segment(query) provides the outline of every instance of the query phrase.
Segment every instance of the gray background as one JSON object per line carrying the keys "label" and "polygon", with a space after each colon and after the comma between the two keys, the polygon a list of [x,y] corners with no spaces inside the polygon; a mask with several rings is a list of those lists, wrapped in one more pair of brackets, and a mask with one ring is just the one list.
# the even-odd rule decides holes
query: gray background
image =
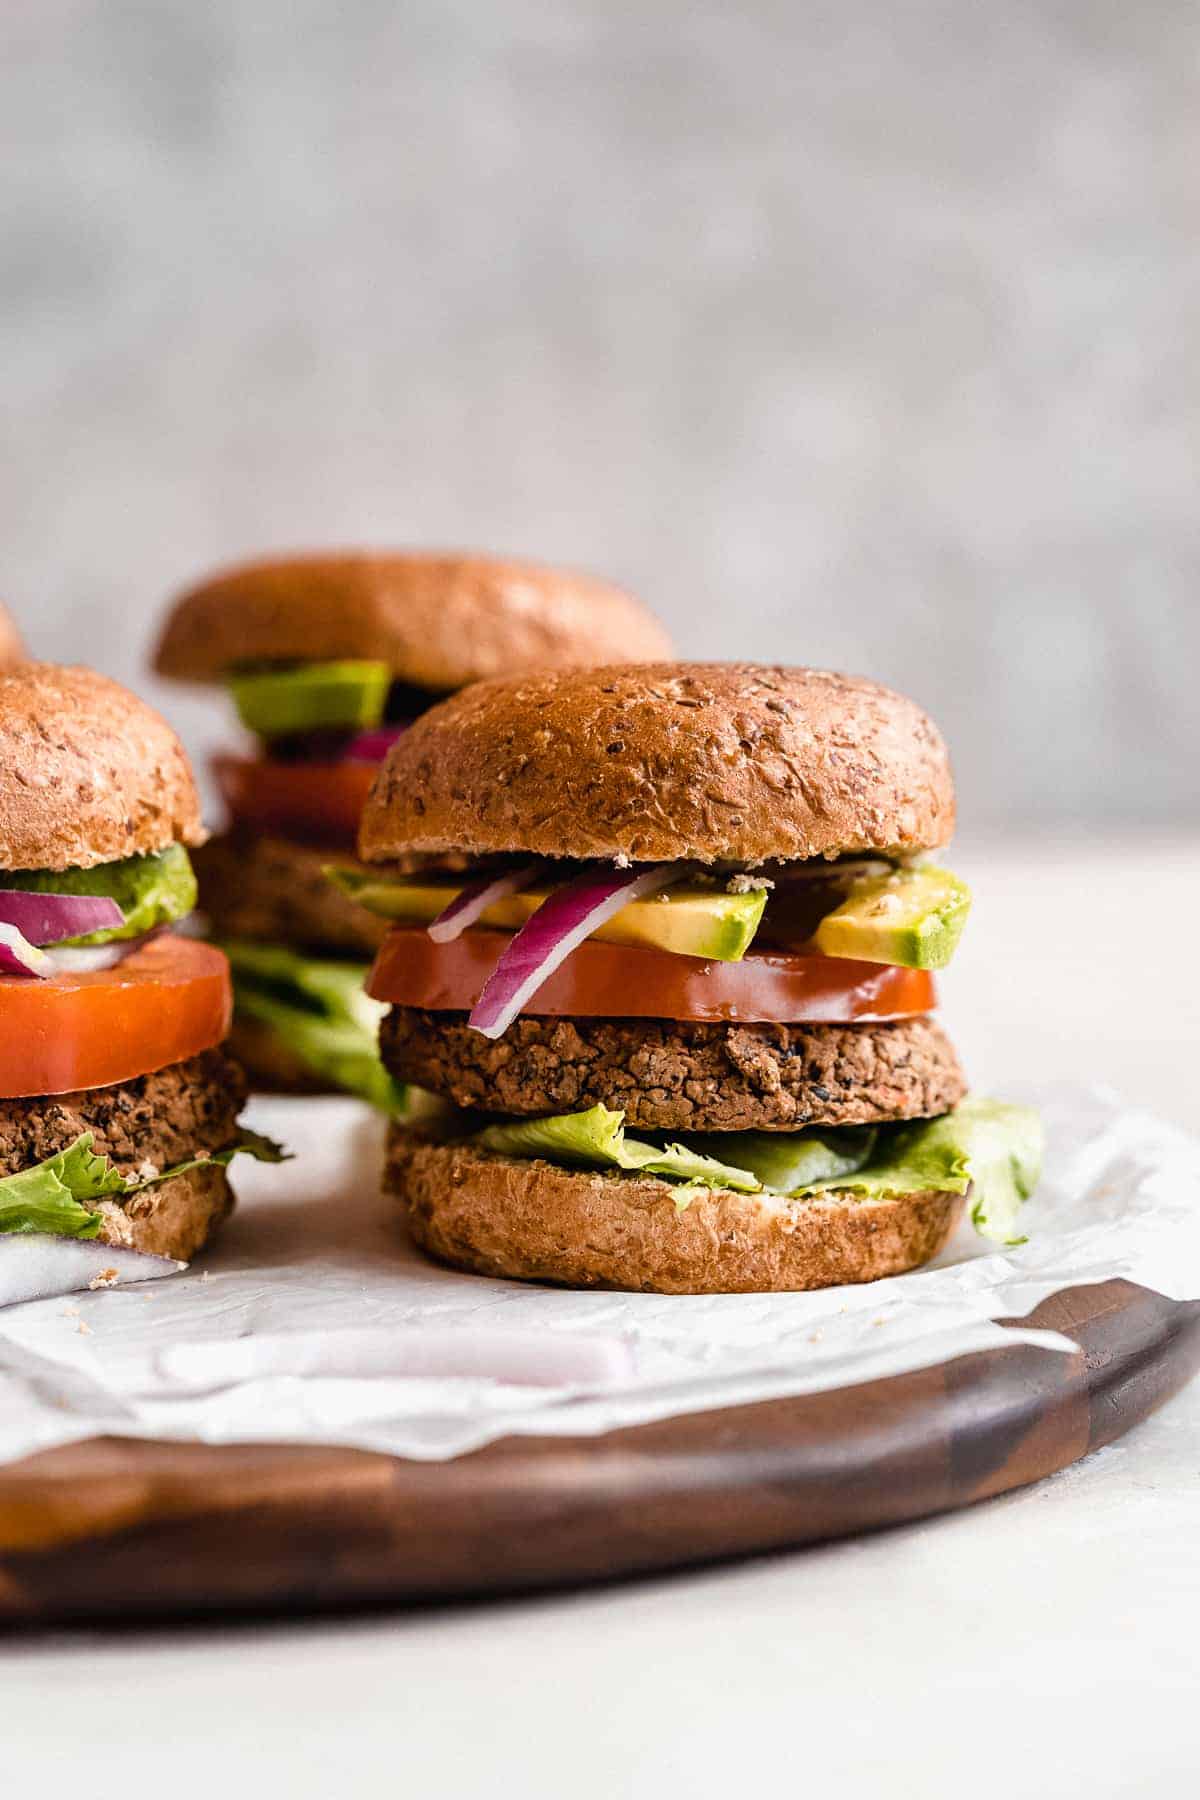
{"label": "gray background", "polygon": [[[1194,824],[1200,615],[1198,224],[1200,17],[1190,0],[831,1],[826,4],[592,0],[37,1],[0,18],[0,315],[4,420],[0,582],[40,654],[86,658],[135,681],[163,598],[206,566],[257,548],[363,540],[497,548],[580,563],[642,590],[695,654],[808,660],[875,673],[919,695],[952,736],[966,820],[1057,829],[1124,822]],[[161,691],[195,746],[220,735],[219,705]]]}

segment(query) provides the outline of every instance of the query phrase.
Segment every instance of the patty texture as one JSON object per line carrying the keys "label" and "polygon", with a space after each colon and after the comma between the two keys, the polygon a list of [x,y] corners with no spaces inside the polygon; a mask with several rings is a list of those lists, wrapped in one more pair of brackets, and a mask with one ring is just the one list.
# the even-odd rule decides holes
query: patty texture
{"label": "patty texture", "polygon": [[869,1025],[738,1024],[597,1019],[520,1018],[496,1041],[468,1028],[465,1014],[394,1007],[383,1021],[380,1044],[383,1061],[397,1079],[424,1087],[464,1108],[511,1116],[552,1114],[584,1109],[599,1102],[624,1112],[630,1128],[697,1131],[788,1130],[811,1124],[844,1125],[934,1116],[954,1106],[966,1092],[965,1078],[953,1048],[940,1027],[928,1018]]}
{"label": "patty texture", "polygon": [[884,1198],[832,1191],[801,1201],[702,1188],[691,1193],[681,1211],[679,1185],[644,1176],[566,1169],[549,1162],[492,1155],[466,1143],[443,1143],[394,1123],[389,1132],[385,1184],[406,1209],[411,1234],[429,1253],[449,1264],[491,1276],[554,1282],[575,1287],[677,1293],[793,1291],[876,1280],[919,1266],[942,1250],[964,1207],[961,1196],[931,1190]]}
{"label": "patty texture", "polygon": [[41,1098],[0,1100],[0,1175],[7,1176],[59,1153],[85,1132],[92,1132],[94,1152],[108,1155],[124,1175],[133,1174],[152,1164],[156,1170],[229,1145],[237,1133],[237,1116],[246,1094],[241,1069],[218,1049],[120,1084]]}
{"label": "patty texture", "polygon": [[237,831],[214,839],[194,856],[202,910],[209,915],[215,936],[259,940],[302,950],[372,957],[387,931],[388,922],[365,911],[334,887],[321,871],[332,860],[351,860],[330,851],[275,837],[258,837]]}

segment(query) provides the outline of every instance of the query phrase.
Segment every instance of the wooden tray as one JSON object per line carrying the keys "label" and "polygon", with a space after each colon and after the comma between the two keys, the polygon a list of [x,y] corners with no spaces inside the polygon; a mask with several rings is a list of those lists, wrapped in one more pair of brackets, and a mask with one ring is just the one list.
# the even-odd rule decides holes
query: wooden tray
{"label": "wooden tray", "polygon": [[1081,1347],[1073,1357],[1017,1343],[919,1372],[824,1394],[696,1414],[591,1438],[512,1438],[451,1462],[427,1464],[338,1449],[178,1445],[107,1439],[48,1452],[0,1470],[0,1623],[19,1624],[314,1610],[489,1595],[590,1582],[810,1543],[967,1505],[1046,1476],[1121,1435],[1178,1390],[1200,1366],[1200,1302],[1180,1304],[1122,1281],[1061,1291],[1033,1312],[1030,1321],[1067,1332]]}

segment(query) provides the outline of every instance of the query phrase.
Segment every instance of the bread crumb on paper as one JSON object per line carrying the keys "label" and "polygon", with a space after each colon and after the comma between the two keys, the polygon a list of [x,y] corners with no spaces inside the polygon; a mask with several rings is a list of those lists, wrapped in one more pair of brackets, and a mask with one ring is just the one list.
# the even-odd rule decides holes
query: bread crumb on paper
{"label": "bread crumb on paper", "polygon": [[98,1272],[89,1283],[89,1289],[93,1290],[113,1288],[118,1283],[118,1271],[111,1266]]}

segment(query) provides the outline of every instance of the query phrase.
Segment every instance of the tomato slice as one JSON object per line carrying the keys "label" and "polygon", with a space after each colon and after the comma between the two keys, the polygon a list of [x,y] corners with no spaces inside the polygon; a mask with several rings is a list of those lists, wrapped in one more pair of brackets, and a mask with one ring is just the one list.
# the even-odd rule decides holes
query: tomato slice
{"label": "tomato slice", "polygon": [[112,1085],[192,1057],[220,1043],[229,1031],[233,994],[225,955],[208,943],[166,935],[151,942],[112,969],[49,979],[0,978],[0,1098],[54,1094]]}
{"label": "tomato slice", "polygon": [[[522,1009],[533,1016],[560,1016],[831,1023],[883,1021],[929,1013],[936,1004],[936,988],[929,972],[817,955],[749,952],[740,962],[707,961],[650,948],[611,944],[592,938],[573,951]],[[475,1003],[509,936],[486,929],[470,929],[449,943],[436,944],[423,929],[399,926],[388,933],[368,979],[367,992],[380,1001],[432,1010],[466,1011]]]}
{"label": "tomato slice", "polygon": [[359,821],[378,764],[348,760],[332,763],[301,762],[289,763],[221,753],[213,757],[210,766],[234,822],[341,848],[354,848]]}

